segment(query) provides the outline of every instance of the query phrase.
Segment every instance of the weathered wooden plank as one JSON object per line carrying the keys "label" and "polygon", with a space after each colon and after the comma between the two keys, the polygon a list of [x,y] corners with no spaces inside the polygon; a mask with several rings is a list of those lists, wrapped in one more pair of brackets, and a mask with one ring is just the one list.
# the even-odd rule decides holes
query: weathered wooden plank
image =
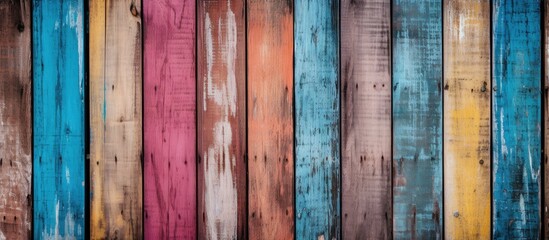
{"label": "weathered wooden plank", "polygon": [[544,72],[545,73],[544,80],[544,105],[544,131],[544,154],[543,158],[545,162],[544,169],[544,177],[545,183],[544,188],[544,194],[543,221],[544,237],[549,237],[549,170],[548,154],[549,148],[549,63],[548,58],[549,60],[549,1],[545,1],[544,9],[544,20],[543,24],[545,37],[544,56],[545,61]]}
{"label": "weathered wooden plank", "polygon": [[445,239],[490,239],[490,211],[491,207],[490,196],[490,91],[490,1],[484,0],[444,0],[444,147],[444,201]]}
{"label": "weathered wooden plank", "polygon": [[230,0],[226,1],[198,1],[198,32],[197,36],[198,50],[198,88],[197,92],[198,110],[198,193],[198,238],[213,239],[245,239],[247,235],[246,204],[246,106],[245,17],[245,0]]}
{"label": "weathered wooden plank", "polygon": [[390,0],[360,1],[343,0],[341,8],[341,29],[342,89],[342,189],[343,239],[392,239],[391,170],[391,52],[390,25],[391,19]]}
{"label": "weathered wooden plank", "polygon": [[145,216],[144,235],[146,239],[196,239],[196,136],[195,105],[196,101],[195,76],[195,0],[164,1],[146,0],[143,2],[144,40],[144,171],[145,175],[144,180],[144,211]]}
{"label": "weathered wooden plank", "polygon": [[540,190],[541,178],[540,174],[541,146],[541,45],[540,9],[541,2],[537,0],[495,0],[493,8],[493,80],[492,84],[493,94],[492,102],[493,146],[493,193],[492,232],[494,238],[513,238],[534,239],[540,237]]}
{"label": "weathered wooden plank", "polygon": [[29,239],[31,235],[32,202],[31,191],[32,164],[31,159],[32,144],[31,111],[31,17],[30,0],[21,0],[17,1],[0,1],[0,187],[0,239]]}
{"label": "weathered wooden plank", "polygon": [[296,231],[296,237],[302,239],[328,239],[339,238],[341,225],[340,220],[340,120],[339,114],[340,106],[340,89],[338,76],[339,72],[339,1],[335,0],[319,1],[297,0],[295,4],[294,21],[295,105],[295,137]]}
{"label": "weathered wooden plank", "polygon": [[84,0],[60,1],[46,1],[34,0],[33,5],[33,66],[34,88],[33,93],[34,173],[34,237],[42,239],[85,239],[85,231],[85,129],[84,48]]}
{"label": "weathered wooden plank", "polygon": [[393,182],[394,238],[429,239],[442,239],[442,104],[441,84],[442,80],[442,31],[441,0],[393,0],[393,7],[393,149]]}
{"label": "weathered wooden plank", "polygon": [[141,4],[140,0],[118,0],[114,1],[92,0],[90,4],[90,51],[90,129],[91,139],[90,143],[91,211],[91,239],[143,239],[142,222],[142,125],[142,75],[141,22],[140,18]]}
{"label": "weathered wooden plank", "polygon": [[247,9],[248,35],[247,34],[248,52],[248,153],[250,157],[249,166],[249,203],[248,214],[250,239],[294,239],[294,192],[293,177],[294,173],[293,148],[293,112],[292,108],[293,100],[293,1],[281,0],[248,0]]}

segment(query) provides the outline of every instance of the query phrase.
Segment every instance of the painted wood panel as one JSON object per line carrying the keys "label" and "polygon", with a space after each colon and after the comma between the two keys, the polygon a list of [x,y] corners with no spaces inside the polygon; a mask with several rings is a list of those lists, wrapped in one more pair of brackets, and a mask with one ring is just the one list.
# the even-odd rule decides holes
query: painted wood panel
{"label": "painted wood panel", "polygon": [[294,21],[294,55],[295,121],[295,153],[296,237],[300,239],[328,239],[339,238],[341,229],[340,218],[340,122],[339,44],[339,1],[335,0],[319,1],[297,0],[295,4]]}
{"label": "painted wood panel", "polygon": [[86,234],[85,213],[85,96],[84,81],[85,77],[84,32],[84,0],[60,1],[46,1],[34,0],[33,5],[33,70],[34,84],[33,97],[34,169],[33,173],[34,181],[34,237],[44,239],[84,239]]}
{"label": "painted wood panel", "polygon": [[249,0],[247,6],[248,33],[247,37],[248,57],[248,90],[247,94],[248,104],[248,153],[250,157],[249,166],[249,197],[248,218],[250,239],[294,239],[294,189],[293,178],[294,172],[293,149],[293,13],[293,1],[279,0],[265,1]]}
{"label": "painted wood panel", "polygon": [[442,238],[442,101],[442,31],[441,0],[393,0],[393,7],[393,121],[393,182],[394,238],[425,239],[438,239]]}
{"label": "painted wood panel", "polygon": [[491,205],[490,196],[490,92],[490,1],[482,0],[444,0],[444,7],[444,183],[444,207],[445,239],[490,239],[490,210]]}
{"label": "painted wood panel", "polygon": [[148,239],[196,239],[196,127],[195,114],[196,108],[195,53],[195,1],[187,0],[165,1],[144,0],[143,5],[144,43],[144,178],[144,236]]}
{"label": "painted wood panel", "polygon": [[142,148],[142,61],[141,4],[140,0],[119,0],[113,1],[93,0],[89,2],[90,30],[89,48],[90,58],[89,62],[90,76],[90,139],[91,216],[90,223],[91,239],[143,239],[142,222],[143,211],[142,202],[143,153]]}
{"label": "painted wood panel", "polygon": [[391,32],[390,24],[391,20],[390,0],[360,1],[343,0],[341,6],[341,29],[342,107],[341,115],[342,119],[342,199],[343,229],[342,236],[346,239],[391,239],[392,233],[391,142]]}
{"label": "painted wood panel", "polygon": [[32,144],[31,109],[31,89],[32,85],[31,78],[31,5],[30,0],[20,0],[18,1],[0,1],[0,187],[0,239],[27,239],[31,238],[32,199],[31,190],[32,164],[31,160]]}
{"label": "painted wood panel", "polygon": [[197,36],[198,50],[198,88],[197,93],[198,139],[198,238],[205,239],[247,239],[246,200],[246,105],[245,18],[245,0],[229,0],[227,1],[198,1],[198,32]]}
{"label": "painted wood panel", "polygon": [[493,147],[493,190],[492,232],[494,238],[514,238],[533,239],[540,237],[540,186],[542,177],[540,175],[541,147],[541,44],[540,10],[541,2],[537,0],[522,1],[518,0],[495,0],[493,8],[493,79],[492,83],[493,95],[492,101]]}
{"label": "painted wood panel", "polygon": [[544,193],[543,220],[543,224],[542,229],[544,229],[544,236],[549,237],[549,176],[549,161],[548,153],[549,149],[549,61],[546,59],[549,59],[549,41],[546,39],[549,39],[549,1],[545,1],[544,9],[544,20],[543,24],[545,41],[544,39],[545,46],[543,50],[544,56],[544,64],[545,62],[544,71],[544,92],[543,96],[544,111],[544,155],[543,157],[544,161]]}

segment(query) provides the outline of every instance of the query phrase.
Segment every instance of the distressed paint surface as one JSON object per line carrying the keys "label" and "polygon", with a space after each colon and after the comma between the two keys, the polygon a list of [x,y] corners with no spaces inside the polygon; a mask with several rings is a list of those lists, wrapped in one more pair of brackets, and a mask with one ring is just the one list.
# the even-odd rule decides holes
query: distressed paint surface
{"label": "distressed paint surface", "polygon": [[248,33],[248,115],[249,183],[249,202],[248,215],[250,239],[294,239],[294,192],[293,177],[294,173],[293,148],[293,113],[292,109],[293,99],[293,1],[279,0],[248,0],[247,9]]}
{"label": "distressed paint surface", "polygon": [[160,1],[147,0],[143,2],[144,39],[144,174],[145,194],[144,203],[144,236],[148,239],[196,239],[196,135],[195,106],[196,100],[195,77],[195,1],[187,0]]}
{"label": "distressed paint surface", "polygon": [[340,237],[340,154],[340,121],[339,112],[340,108],[339,97],[340,89],[338,76],[339,70],[339,1],[335,0],[321,1],[297,0],[295,4],[294,23],[294,47],[295,115],[295,153],[296,237],[300,239],[336,239]]}
{"label": "distressed paint surface", "polygon": [[84,68],[85,64],[84,45],[84,0],[48,1],[34,0],[33,5],[33,66],[34,87],[33,96],[34,170],[34,237],[42,239],[85,239],[85,221],[85,111]]}
{"label": "distressed paint surface", "polygon": [[445,239],[490,239],[490,233],[490,140],[490,42],[490,1],[484,0],[444,0],[444,157],[444,185],[445,203],[444,207]]}
{"label": "distressed paint surface", "polygon": [[198,103],[198,176],[198,238],[205,239],[245,239],[247,235],[246,202],[246,113],[245,98],[246,94],[245,51],[245,15],[244,0],[229,0],[227,1],[200,1],[198,7],[198,79]]}
{"label": "distressed paint surface", "polygon": [[394,237],[398,239],[402,238],[421,239],[442,239],[442,102],[441,86],[442,82],[442,31],[441,0],[393,0],[393,161],[393,177]]}
{"label": "distressed paint surface", "polygon": [[391,55],[390,23],[391,19],[390,0],[361,1],[343,0],[341,8],[342,16],[341,22],[342,106],[342,200],[343,228],[342,237],[346,239],[392,239],[391,172]]}
{"label": "distressed paint surface", "polygon": [[546,59],[549,59],[549,41],[546,39],[549,39],[549,1],[545,1],[544,12],[545,10],[544,19],[544,24],[543,24],[545,39],[544,54],[545,64],[544,69],[545,73],[544,80],[545,87],[544,92],[544,116],[545,126],[544,138],[545,142],[544,150],[544,154],[543,158],[545,162],[544,169],[545,188],[544,197],[543,216],[544,232],[545,236],[549,237],[549,176],[549,164],[548,160],[549,142],[549,61]]}
{"label": "distressed paint surface", "polygon": [[140,15],[142,3],[138,0],[91,0],[90,5],[90,51],[90,132],[91,136],[90,145],[91,209],[90,230],[92,239],[143,239],[142,222],[142,178],[143,174],[142,129],[142,83],[141,22]]}
{"label": "distressed paint surface", "polygon": [[540,21],[540,0],[530,0],[526,1],[518,0],[495,0],[493,8],[493,80],[492,84],[493,94],[492,102],[493,112],[492,118],[493,130],[493,191],[492,232],[494,238],[515,238],[534,239],[540,237],[540,190],[541,178],[540,174],[541,148],[541,33]]}
{"label": "distressed paint surface", "polygon": [[31,235],[31,226],[32,202],[31,189],[32,165],[31,158],[32,144],[31,111],[31,30],[31,17],[30,0],[21,0],[17,1],[0,1],[0,187],[0,239],[29,239]]}

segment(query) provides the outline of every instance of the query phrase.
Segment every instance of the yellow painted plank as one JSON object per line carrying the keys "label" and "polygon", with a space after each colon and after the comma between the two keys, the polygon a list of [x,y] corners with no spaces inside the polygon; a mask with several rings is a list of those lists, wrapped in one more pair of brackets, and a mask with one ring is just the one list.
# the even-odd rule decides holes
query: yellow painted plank
{"label": "yellow painted plank", "polygon": [[444,0],[444,7],[444,146],[444,171],[445,202],[444,211],[446,239],[489,239],[490,233],[490,91],[490,1],[484,0]]}
{"label": "yellow painted plank", "polygon": [[141,4],[139,0],[91,0],[90,5],[90,36],[89,45],[90,97],[90,141],[91,213],[91,239],[142,239],[142,120],[142,81],[141,22],[140,18]]}

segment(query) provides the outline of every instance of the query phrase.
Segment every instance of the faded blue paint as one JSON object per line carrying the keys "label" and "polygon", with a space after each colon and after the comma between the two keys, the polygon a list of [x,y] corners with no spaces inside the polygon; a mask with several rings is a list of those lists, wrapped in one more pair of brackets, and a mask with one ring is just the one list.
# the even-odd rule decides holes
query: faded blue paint
{"label": "faded blue paint", "polygon": [[296,0],[295,4],[294,21],[294,36],[295,68],[294,74],[295,88],[295,139],[296,235],[296,239],[316,239],[322,235],[325,239],[340,238],[340,167],[339,92],[339,4],[339,0]]}
{"label": "faded blue paint", "polygon": [[84,66],[84,4],[83,0],[33,0],[33,33],[34,125],[33,129],[34,141],[34,235],[35,239],[55,238],[67,238],[85,239],[85,147]]}
{"label": "faded blue paint", "polygon": [[540,186],[541,178],[540,174],[541,148],[541,49],[540,0],[494,0],[493,12],[493,113],[492,117],[493,129],[493,239],[537,239],[540,235]]}
{"label": "faded blue paint", "polygon": [[442,95],[441,91],[442,73],[442,27],[441,0],[393,0],[393,151],[393,175],[394,239],[442,239],[442,234],[442,112]]}

